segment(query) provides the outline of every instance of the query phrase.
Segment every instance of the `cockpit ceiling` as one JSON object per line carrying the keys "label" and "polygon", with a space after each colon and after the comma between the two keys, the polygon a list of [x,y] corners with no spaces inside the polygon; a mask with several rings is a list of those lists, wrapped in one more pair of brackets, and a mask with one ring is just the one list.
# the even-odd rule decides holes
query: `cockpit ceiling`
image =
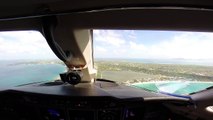
{"label": "cockpit ceiling", "polygon": [[119,9],[121,8],[112,9],[108,9],[95,11],[91,11],[71,12],[64,14],[65,13],[55,14],[46,14],[42,16],[35,16],[15,17],[11,17],[7,19],[0,19],[0,31],[11,30],[23,30],[27,29],[36,30],[42,31],[42,22],[45,17],[51,16],[55,16],[57,25],[61,24],[68,28],[77,29],[139,29],[172,30],[176,30],[199,31],[213,31],[213,10],[207,9],[196,9],[176,7],[177,8],[159,7],[130,7],[132,8]]}
{"label": "cockpit ceiling", "polygon": [[19,30],[32,29],[42,31],[42,25],[43,17],[52,16],[56,16],[57,20],[57,24],[66,24],[66,27],[77,29],[149,29],[178,30],[201,31],[213,31],[213,1],[211,0],[144,0],[88,0],[31,0],[23,0],[22,2],[18,1],[10,0],[1,1],[0,8],[0,31],[11,30]]}
{"label": "cockpit ceiling", "polygon": [[12,0],[2,0],[0,6],[0,18],[8,17],[21,16],[31,15],[35,15],[53,12],[72,11],[92,10],[97,9],[109,8],[130,7],[147,7],[145,6],[152,7],[168,6],[179,7],[187,7],[208,8],[212,8],[213,4],[213,0],[24,0],[20,1]]}

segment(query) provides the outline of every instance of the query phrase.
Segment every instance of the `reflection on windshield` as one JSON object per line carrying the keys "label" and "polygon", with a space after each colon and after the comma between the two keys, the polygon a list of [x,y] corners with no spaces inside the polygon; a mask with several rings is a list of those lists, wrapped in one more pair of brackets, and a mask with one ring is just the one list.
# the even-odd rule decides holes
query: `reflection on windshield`
{"label": "reflection on windshield", "polygon": [[0,32],[0,68],[1,66],[0,73],[0,89],[3,88],[7,88],[24,84],[27,84],[37,82],[55,80],[59,78],[59,73],[63,73],[66,69],[65,65],[56,57],[48,45],[46,41],[43,36],[39,32],[35,31],[11,31],[9,32]]}
{"label": "reflection on windshield", "polygon": [[98,71],[97,78],[107,79],[115,81],[118,83],[128,85],[139,88],[153,91],[158,92],[163,92],[184,95],[200,91],[209,87],[213,86],[213,56],[210,51],[213,51],[213,33],[195,32],[164,31],[154,31],[132,30],[94,30],[93,34],[94,44],[94,50],[95,66]]}

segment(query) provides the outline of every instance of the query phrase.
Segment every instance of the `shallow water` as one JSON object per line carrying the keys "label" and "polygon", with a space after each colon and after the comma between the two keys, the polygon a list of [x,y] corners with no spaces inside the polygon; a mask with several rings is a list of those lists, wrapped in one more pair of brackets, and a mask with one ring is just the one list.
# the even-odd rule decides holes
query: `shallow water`
{"label": "shallow water", "polygon": [[64,65],[60,64],[16,64],[19,62],[9,61],[1,61],[0,64],[0,88],[3,87],[11,87],[19,85],[31,83],[36,82],[45,81],[49,81],[54,80],[60,76],[58,75],[66,70],[66,68]]}
{"label": "shallow water", "polygon": [[164,82],[148,82],[132,84],[132,86],[143,89],[145,89],[156,92],[163,92],[175,94],[182,95],[187,95],[191,93],[200,91],[206,88],[213,86],[213,82],[205,82],[189,81],[168,81]]}

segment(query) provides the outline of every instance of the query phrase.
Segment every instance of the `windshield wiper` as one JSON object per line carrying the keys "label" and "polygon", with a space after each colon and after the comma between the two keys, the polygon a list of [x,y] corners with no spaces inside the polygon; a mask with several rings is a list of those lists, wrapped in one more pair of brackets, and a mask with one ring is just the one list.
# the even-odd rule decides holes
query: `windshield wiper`
{"label": "windshield wiper", "polygon": [[213,88],[213,86],[211,86],[207,88],[204,90],[208,90]]}
{"label": "windshield wiper", "polygon": [[209,86],[211,87],[208,87],[200,91],[193,92],[188,95],[190,95],[198,93],[211,89],[213,89],[213,86]]}
{"label": "windshield wiper", "polygon": [[161,91],[158,92],[160,93],[172,96],[177,97],[185,98],[190,99],[191,99],[191,97],[187,95],[181,95],[170,93],[165,92]]}
{"label": "windshield wiper", "polygon": [[98,79],[100,78],[96,79],[96,81],[108,82],[115,83],[117,83],[115,81],[104,79]]}

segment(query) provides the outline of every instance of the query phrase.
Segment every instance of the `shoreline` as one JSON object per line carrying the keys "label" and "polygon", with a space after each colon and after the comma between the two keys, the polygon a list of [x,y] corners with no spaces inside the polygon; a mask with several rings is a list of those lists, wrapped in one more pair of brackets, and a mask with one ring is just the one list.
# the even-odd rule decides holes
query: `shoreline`
{"label": "shoreline", "polygon": [[210,81],[180,81],[182,80],[175,81],[171,81],[168,80],[164,81],[155,81],[143,82],[139,82],[131,84],[132,85],[142,84],[146,84],[155,83],[153,84],[160,83],[166,83],[170,82],[179,83],[183,82],[194,83],[213,83],[213,80],[212,82]]}

